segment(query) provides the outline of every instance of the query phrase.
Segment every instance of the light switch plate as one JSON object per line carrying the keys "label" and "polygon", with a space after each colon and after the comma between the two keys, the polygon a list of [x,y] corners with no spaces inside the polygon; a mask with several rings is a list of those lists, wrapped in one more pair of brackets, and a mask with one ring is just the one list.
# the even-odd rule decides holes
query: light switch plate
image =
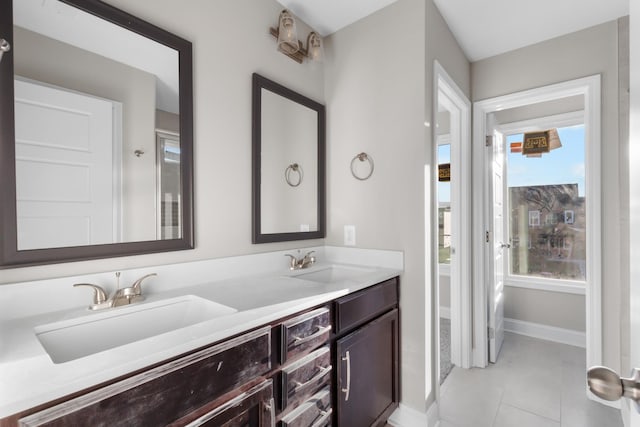
{"label": "light switch plate", "polygon": [[355,246],[356,244],[356,229],[355,225],[345,225],[344,228],[344,245],[347,246]]}

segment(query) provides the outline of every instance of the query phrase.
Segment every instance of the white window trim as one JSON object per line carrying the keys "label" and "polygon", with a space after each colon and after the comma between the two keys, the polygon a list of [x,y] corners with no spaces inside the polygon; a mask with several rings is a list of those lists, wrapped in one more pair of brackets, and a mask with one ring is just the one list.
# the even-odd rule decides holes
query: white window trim
{"label": "white window trim", "polygon": [[585,281],[576,281],[557,279],[549,279],[541,277],[529,276],[509,275],[505,280],[505,286],[529,289],[563,293],[585,295],[586,293]]}
{"label": "white window trim", "polygon": [[540,131],[552,128],[560,128],[581,125],[585,123],[585,111],[582,110],[577,111],[553,115],[532,119],[502,124],[495,127],[507,136],[516,134]]}

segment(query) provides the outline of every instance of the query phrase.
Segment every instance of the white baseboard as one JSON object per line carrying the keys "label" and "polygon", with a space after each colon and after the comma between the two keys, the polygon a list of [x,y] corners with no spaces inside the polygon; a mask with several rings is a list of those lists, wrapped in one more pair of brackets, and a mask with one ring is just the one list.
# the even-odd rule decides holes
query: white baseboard
{"label": "white baseboard", "polygon": [[439,424],[438,415],[438,407],[436,402],[434,402],[426,413],[411,408],[401,403],[391,416],[388,421],[391,426],[398,427],[435,427]]}
{"label": "white baseboard", "polygon": [[579,347],[586,348],[586,333],[584,332],[561,328],[524,321],[514,319],[504,318],[504,327],[505,331],[527,336]]}
{"label": "white baseboard", "polygon": [[451,319],[451,316],[450,307],[446,307],[440,306],[439,309],[439,317],[449,319]]}

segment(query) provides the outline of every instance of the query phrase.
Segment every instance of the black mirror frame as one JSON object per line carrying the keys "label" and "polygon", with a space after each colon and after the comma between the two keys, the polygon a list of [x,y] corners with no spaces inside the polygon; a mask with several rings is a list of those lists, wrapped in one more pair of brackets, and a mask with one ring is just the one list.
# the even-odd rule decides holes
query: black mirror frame
{"label": "black mirror frame", "polygon": [[[326,234],[326,186],[325,182],[326,172],[326,117],[325,106],[296,92],[258,74],[254,73],[252,77],[252,207],[252,243],[259,243],[277,242],[324,238]],[[317,127],[317,156],[318,162],[317,215],[318,227],[317,231],[274,233],[264,234],[261,230],[261,124],[261,110],[262,89],[265,89],[305,106],[317,112],[318,116]]]}
{"label": "black mirror frame", "polygon": [[[15,161],[14,92],[14,65],[12,51],[5,53],[0,62],[0,126],[0,226],[0,269],[134,255],[192,249],[194,244],[193,193],[193,93],[192,70],[192,43],[103,2],[96,0],[59,0],[77,8],[174,49],[179,52],[179,88],[181,167],[181,189],[183,196],[182,214],[183,220],[182,238],[178,239],[133,242],[28,250],[17,250],[16,188]],[[13,20],[12,1],[3,1],[0,7],[0,36],[4,38],[13,46]]]}

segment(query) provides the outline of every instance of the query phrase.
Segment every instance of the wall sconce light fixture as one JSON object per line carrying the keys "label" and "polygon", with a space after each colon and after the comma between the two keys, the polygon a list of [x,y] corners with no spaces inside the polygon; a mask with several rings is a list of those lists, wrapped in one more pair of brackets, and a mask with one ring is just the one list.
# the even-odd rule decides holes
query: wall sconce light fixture
{"label": "wall sconce light fixture", "polygon": [[302,63],[305,57],[311,61],[322,62],[324,58],[323,45],[321,37],[314,31],[308,34],[306,49],[301,41],[297,37],[297,33],[295,21],[293,15],[287,10],[283,10],[279,17],[278,28],[270,27],[270,32],[277,40],[278,50],[297,62]]}

